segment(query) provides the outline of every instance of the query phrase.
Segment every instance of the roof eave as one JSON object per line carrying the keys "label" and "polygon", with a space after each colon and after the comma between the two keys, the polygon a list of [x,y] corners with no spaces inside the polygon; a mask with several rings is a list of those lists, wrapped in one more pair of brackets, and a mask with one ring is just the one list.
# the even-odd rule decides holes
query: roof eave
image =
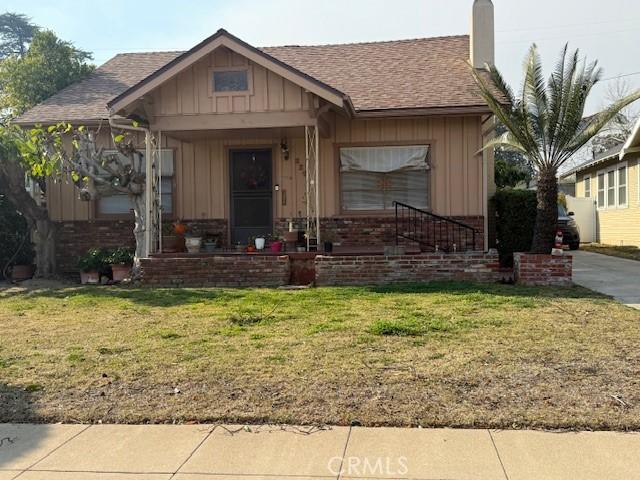
{"label": "roof eave", "polygon": [[436,116],[459,115],[473,115],[490,114],[492,113],[487,105],[462,105],[458,106],[419,107],[394,108],[357,110],[355,116],[359,118],[401,117],[414,116]]}
{"label": "roof eave", "polygon": [[235,45],[239,49],[251,54],[258,63],[268,63],[272,66],[288,72],[306,85],[301,85],[322,98],[348,111],[351,103],[348,95],[291,66],[234,36],[225,30],[221,28],[213,35],[204,40],[194,47],[175,58],[159,69],[109,101],[107,105],[110,111],[116,113],[124,109],[138,98],[154,88],[167,79],[178,73],[184,68],[203,57],[220,46],[225,46],[233,50]]}

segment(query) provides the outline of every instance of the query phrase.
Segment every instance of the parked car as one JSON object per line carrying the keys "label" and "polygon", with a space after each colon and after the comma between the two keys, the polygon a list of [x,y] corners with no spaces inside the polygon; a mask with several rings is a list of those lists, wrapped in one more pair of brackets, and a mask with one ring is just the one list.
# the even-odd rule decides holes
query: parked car
{"label": "parked car", "polygon": [[563,232],[563,244],[568,245],[571,250],[578,250],[580,245],[580,234],[578,225],[574,218],[572,218],[574,214],[573,212],[567,212],[564,206],[558,204],[558,228]]}

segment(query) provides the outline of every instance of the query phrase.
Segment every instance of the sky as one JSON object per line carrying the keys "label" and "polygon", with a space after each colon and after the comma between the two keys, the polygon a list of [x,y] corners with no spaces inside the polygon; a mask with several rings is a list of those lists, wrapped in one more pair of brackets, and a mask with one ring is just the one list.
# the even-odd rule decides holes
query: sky
{"label": "sky", "polygon": [[[3,0],[0,9],[26,14],[38,25],[52,30],[62,38],[93,54],[95,63],[99,65],[118,53],[166,50],[187,50],[222,27],[254,46],[297,45],[391,40],[468,33],[473,0],[322,0],[314,2],[295,0],[279,0],[137,1],[110,0],[105,2],[61,0]],[[628,88],[640,88],[640,0],[494,0],[496,21],[496,64],[516,91],[521,78],[522,62],[528,48],[534,42],[538,44],[546,68],[552,68],[564,43],[569,42],[571,48],[580,48],[581,54],[591,60],[597,59],[604,70],[604,80],[594,91],[588,107],[589,114],[603,107],[609,95],[608,91],[620,81],[613,78],[623,75]]]}

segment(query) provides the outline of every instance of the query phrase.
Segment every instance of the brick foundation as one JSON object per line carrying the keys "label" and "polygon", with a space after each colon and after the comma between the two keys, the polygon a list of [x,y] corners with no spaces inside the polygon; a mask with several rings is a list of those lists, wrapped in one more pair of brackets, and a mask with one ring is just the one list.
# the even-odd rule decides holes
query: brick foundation
{"label": "brick foundation", "polygon": [[493,251],[489,253],[474,252],[451,254],[431,254],[388,256],[317,256],[315,264],[316,268],[316,285],[352,285],[383,284],[405,282],[423,282],[439,280],[447,280],[493,282],[500,280],[499,261],[497,253]]}
{"label": "brick foundation", "polygon": [[[365,216],[333,217],[321,218],[321,231],[327,233],[334,243],[345,246],[391,245],[396,243],[395,234],[396,229],[395,216],[386,215],[384,216]],[[476,250],[483,250],[483,244],[484,216],[454,216],[449,218],[463,223],[475,228],[478,232],[476,236]],[[456,242],[460,244],[460,240],[447,238],[444,229],[437,229],[437,223],[433,234],[438,245],[446,245]],[[275,228],[283,232],[288,229],[288,219],[280,218],[275,220]],[[304,219],[294,219],[294,224],[301,228],[304,223]]]}
{"label": "brick foundation", "polygon": [[[133,234],[134,222],[127,220],[95,220],[89,221],[55,222],[55,234],[56,248],[55,255],[57,272],[62,275],[77,274],[78,270],[76,266],[78,257],[84,255],[89,249],[98,247],[105,248],[127,247],[135,248],[135,239]],[[223,246],[227,243],[227,219],[208,219],[206,220],[183,220],[184,224],[196,225],[200,234],[205,235],[209,233],[218,234]]]}
{"label": "brick foundation", "polygon": [[167,257],[154,257],[141,260],[142,276],[143,284],[149,286],[200,286],[223,287],[276,287],[289,284],[290,275],[290,264],[288,256],[264,255],[226,255],[203,256],[188,256],[175,258]]}
{"label": "brick foundation", "polygon": [[572,284],[572,255],[555,256],[543,254],[521,253],[514,253],[514,279],[517,283],[525,285],[542,286],[567,286]]}

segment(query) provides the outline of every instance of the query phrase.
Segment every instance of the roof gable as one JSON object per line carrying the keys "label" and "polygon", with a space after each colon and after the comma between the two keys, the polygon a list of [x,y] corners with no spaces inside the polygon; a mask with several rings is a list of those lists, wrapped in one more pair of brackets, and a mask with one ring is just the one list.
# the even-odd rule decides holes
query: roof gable
{"label": "roof gable", "polygon": [[183,53],[169,62],[165,65],[109,101],[106,105],[114,112],[118,112],[143,95],[151,91],[218,48],[223,46],[297,84],[333,104],[342,108],[351,102],[345,94],[307,74],[300,71],[237,38],[221,28],[216,33],[188,51]]}

